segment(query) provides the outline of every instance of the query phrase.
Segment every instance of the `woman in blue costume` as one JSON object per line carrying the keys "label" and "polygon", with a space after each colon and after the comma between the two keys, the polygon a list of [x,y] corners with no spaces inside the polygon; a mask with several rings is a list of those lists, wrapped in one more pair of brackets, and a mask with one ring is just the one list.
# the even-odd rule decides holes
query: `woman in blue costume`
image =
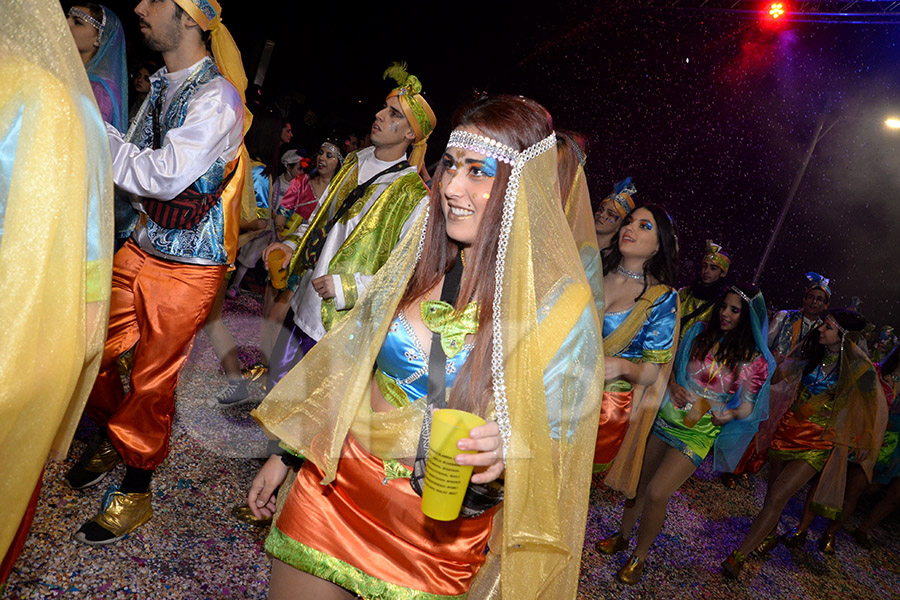
{"label": "woman in blue costume", "polygon": [[[677,239],[674,225],[668,214],[659,206],[648,205],[634,210],[627,216],[613,243],[613,248],[604,263],[604,290],[606,309],[603,321],[606,384],[604,389],[600,421],[594,458],[595,470],[607,470],[627,438],[628,461],[636,459],[639,466],[649,427],[655,417],[658,399],[651,401],[633,416],[634,386],[642,386],[642,396],[636,399],[639,403],[651,398],[656,381],[669,376],[666,367],[673,357],[677,337],[678,297],[673,288],[677,271]],[[627,485],[623,491],[630,496],[634,494],[633,485]],[[618,472],[611,472],[614,481],[620,477],[622,466]],[[636,483],[637,477],[632,473],[630,478]]]}
{"label": "woman in blue costume", "polygon": [[[773,379],[768,427],[776,427],[769,451],[770,462],[766,497],[763,505],[741,545],[722,563],[725,575],[738,577],[750,551],[763,556],[778,543],[777,525],[784,508],[793,495],[818,474],[819,478],[807,496],[805,513],[800,525],[783,538],[786,544],[795,548],[803,544],[813,513],[834,518],[839,514],[843,505],[846,465],[851,449],[869,477],[880,446],[886,419],[886,404],[872,364],[851,339],[863,331],[866,320],[852,309],[836,308],[828,310],[823,325],[799,347],[799,359],[785,358]],[[764,427],[759,439],[769,439]]]}
{"label": "woman in blue costume", "polygon": [[627,549],[629,536],[635,523],[640,519],[637,545],[631,557],[616,575],[625,584],[635,584],[640,578],[648,551],[663,526],[668,500],[694,472],[713,447],[717,470],[732,470],[767,413],[770,372],[774,372],[774,360],[767,347],[767,314],[764,298],[757,288],[747,285],[731,287],[720,300],[709,323],[697,322],[685,334],[677,353],[673,375],[647,444],[638,490],[634,502],[626,505],[618,533],[601,541],[597,549],[606,554],[613,554]]}
{"label": "woman in blue costume", "polygon": [[851,462],[848,466],[848,476],[846,496],[840,516],[829,525],[825,532],[825,541],[823,552],[833,552],[835,535],[854,512],[859,498],[863,493],[876,491],[879,487],[885,487],[885,494],[881,499],[867,514],[865,519],[851,534],[859,545],[865,549],[873,549],[873,544],[869,536],[869,531],[895,510],[900,503],[900,429],[900,402],[897,397],[900,390],[900,346],[896,346],[881,363],[875,366],[888,406],[888,421],[881,448],[874,467],[873,481],[870,483],[862,467],[856,462]]}
{"label": "woman in blue costume", "polygon": [[118,17],[106,7],[93,3],[85,3],[72,6],[67,14],[67,20],[80,55],[85,65],[89,80],[103,119],[124,134],[128,128],[127,69],[124,32]]}
{"label": "woman in blue costume", "polygon": [[[274,558],[269,597],[352,598],[355,593],[367,598],[498,598],[501,580],[504,598],[576,598],[591,475],[590,450],[595,440],[601,384],[600,326],[592,293],[560,204],[553,126],[544,108],[522,97],[487,97],[462,108],[436,176],[429,207],[375,277],[363,298],[271,392],[253,416],[290,451],[306,457],[265,545]],[[445,523],[426,518],[409,480],[411,461],[431,408],[448,385],[447,405],[484,416],[488,424],[475,428],[457,447],[479,452],[455,457],[458,463],[476,465],[473,485],[502,481],[503,503],[480,511],[467,506],[462,517]],[[268,461],[254,481],[247,502],[260,517],[276,512],[274,490],[289,469],[277,455]],[[426,394],[436,364],[445,380]]]}

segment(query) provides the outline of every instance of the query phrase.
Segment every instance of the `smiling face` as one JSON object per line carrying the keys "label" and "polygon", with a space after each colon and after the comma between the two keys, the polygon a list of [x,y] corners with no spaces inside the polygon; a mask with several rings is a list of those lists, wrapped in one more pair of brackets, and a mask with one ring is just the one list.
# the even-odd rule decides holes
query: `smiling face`
{"label": "smiling face", "polygon": [[610,199],[606,199],[601,204],[599,208],[594,214],[595,232],[600,235],[606,235],[614,233],[620,225],[621,221],[621,216],[615,206],[615,202]]}
{"label": "smiling face", "polygon": [[619,250],[624,258],[639,258],[645,260],[653,256],[659,250],[659,240],[657,230],[657,224],[653,215],[650,211],[644,208],[638,208],[630,213],[625,219],[619,234]]}
{"label": "smiling face", "polygon": [[841,340],[841,333],[836,322],[833,317],[829,316],[825,318],[824,323],[818,328],[819,334],[819,342],[823,345],[827,347],[839,345]]}
{"label": "smiling face", "polygon": [[395,95],[386,100],[384,108],[376,114],[375,121],[372,126],[370,138],[374,147],[392,146],[413,141],[415,136],[409,123],[403,112],[399,101]]}
{"label": "smiling face", "polygon": [[[474,151],[453,147],[446,150],[442,159],[443,172],[439,184],[442,210],[445,218],[447,236],[464,246],[471,245],[478,234],[481,223],[489,206],[492,190],[498,167],[496,160]],[[480,134],[476,128],[468,128],[464,130]]]}
{"label": "smiling face", "polygon": [[729,292],[725,297],[719,312],[720,327],[722,331],[728,332],[734,330],[739,323],[742,315],[742,304],[741,299],[737,293]]}

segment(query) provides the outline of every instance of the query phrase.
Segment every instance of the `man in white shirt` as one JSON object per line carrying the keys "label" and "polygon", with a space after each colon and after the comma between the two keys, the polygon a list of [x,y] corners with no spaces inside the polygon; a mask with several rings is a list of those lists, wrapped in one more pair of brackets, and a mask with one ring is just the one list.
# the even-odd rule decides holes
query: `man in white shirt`
{"label": "man in white shirt", "polygon": [[[101,368],[85,410],[101,425],[101,434],[66,476],[68,485],[79,490],[98,483],[121,459],[127,470],[118,491],[112,493],[101,513],[80,527],[74,539],[93,546],[116,542],[152,517],[149,486],[152,473],[168,455],[176,385],[196,333],[205,320],[236,249],[241,192],[245,173],[241,158],[244,121],[242,90],[247,84],[236,48],[219,18],[220,8],[215,0],[142,0],[135,10],[146,45],[162,53],[166,66],[151,77],[151,91],[125,138],[108,126],[115,184],[136,198],[133,202],[138,218],[129,239],[115,256],[108,333]],[[115,364],[116,358],[131,347],[135,348],[130,390],[126,396]],[[207,55],[207,40],[211,38],[214,47],[224,49],[215,61]]]}
{"label": "man in white shirt", "polygon": [[[400,84],[387,96],[384,108],[377,113],[371,131],[372,146],[350,154],[330,184],[328,193],[319,206],[304,236],[287,237],[283,243],[271,245],[264,254],[265,259],[274,248],[284,250],[291,273],[302,277],[272,354],[268,376],[270,390],[329,329],[332,325],[352,308],[374,275],[386,261],[394,247],[407,232],[427,201],[428,190],[417,173],[424,157],[426,142],[436,123],[433,112],[421,93],[421,83],[405,71],[405,65],[395,65],[385,72]],[[411,147],[410,159],[406,162],[406,152]]]}

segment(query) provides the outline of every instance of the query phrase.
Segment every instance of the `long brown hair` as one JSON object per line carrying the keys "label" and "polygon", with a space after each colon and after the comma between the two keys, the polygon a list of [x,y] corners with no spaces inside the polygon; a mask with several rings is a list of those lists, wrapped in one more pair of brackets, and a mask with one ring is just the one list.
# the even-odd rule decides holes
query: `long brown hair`
{"label": "long brown hair", "polygon": [[[757,351],[753,333],[749,302],[729,288],[721,296],[703,331],[695,337],[690,358],[702,361],[718,341],[719,345],[714,358],[725,366],[729,366],[733,371],[750,360]],[[722,331],[719,315],[728,294],[734,294],[740,300],[741,308],[740,318],[735,328],[728,332]],[[747,283],[736,286],[749,298],[755,297],[759,292],[758,288]]]}
{"label": "long brown hair", "polygon": [[[492,335],[492,306],[494,297],[496,258],[504,197],[512,166],[499,161],[491,192],[491,200],[481,222],[479,231],[466,256],[466,269],[456,301],[457,310],[473,300],[480,304],[479,329],[475,337],[475,347],[458,374],[448,400],[451,407],[484,415],[492,395],[490,360]],[[481,134],[522,152],[553,133],[552,119],[547,111],[535,101],[523,97],[491,96],[465,105],[458,109],[451,120],[453,128],[477,128]],[[422,254],[400,303],[401,310],[417,302],[439,283],[456,261],[460,247],[446,234],[446,224],[442,207],[442,179],[446,168],[441,162],[434,175],[434,191],[430,197],[429,214]]]}

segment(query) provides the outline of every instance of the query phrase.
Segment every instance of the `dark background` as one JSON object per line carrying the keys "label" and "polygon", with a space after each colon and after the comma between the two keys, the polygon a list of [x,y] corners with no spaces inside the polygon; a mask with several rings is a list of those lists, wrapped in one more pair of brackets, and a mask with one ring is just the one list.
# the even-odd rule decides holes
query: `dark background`
{"label": "dark background", "polygon": [[[712,238],[733,254],[733,279],[750,280],[821,115],[826,115],[826,127],[838,121],[817,147],[759,285],[773,308],[798,308],[808,270],[832,278],[833,305],[845,305],[858,295],[862,311],[877,324],[900,324],[900,271],[897,267],[896,237],[900,212],[900,132],[886,130],[882,122],[888,114],[900,115],[898,26],[882,24],[794,22],[772,29],[748,12],[622,6],[601,2],[374,3],[284,3],[225,0],[222,15],[242,51],[249,80],[253,80],[265,39],[276,43],[261,93],[264,101],[288,108],[298,142],[314,150],[325,134],[355,130],[366,132],[391,85],[380,76],[392,61],[403,60],[420,80],[439,120],[427,158],[436,161],[449,133],[449,118],[454,108],[478,91],[528,95],[548,107],[557,127],[583,131],[590,139],[586,169],[593,196],[607,196],[616,180],[634,176],[638,203],[656,202],[665,206],[677,221],[682,257],[681,281],[687,284],[696,274],[705,239]],[[109,2],[125,24],[131,61],[143,55],[132,2]],[[313,128],[303,124],[310,108],[317,118]]]}

